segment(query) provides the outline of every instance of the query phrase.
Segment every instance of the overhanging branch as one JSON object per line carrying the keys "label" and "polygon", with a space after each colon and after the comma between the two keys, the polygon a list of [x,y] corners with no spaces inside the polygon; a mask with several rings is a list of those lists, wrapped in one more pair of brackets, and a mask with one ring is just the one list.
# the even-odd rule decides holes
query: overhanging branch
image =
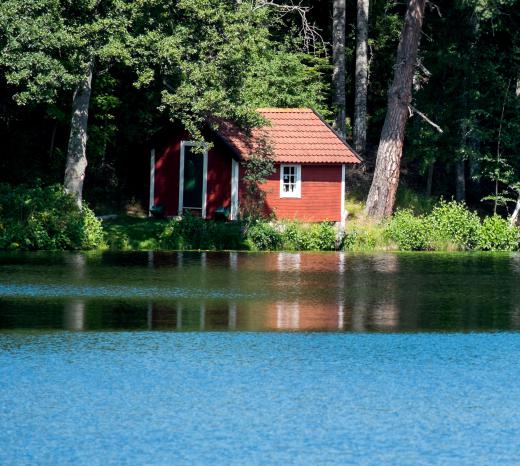
{"label": "overhanging branch", "polygon": [[440,126],[434,122],[423,113],[421,112],[411,105],[409,105],[410,116],[413,116],[414,113],[418,114],[420,117],[434,128],[440,133],[444,132]]}

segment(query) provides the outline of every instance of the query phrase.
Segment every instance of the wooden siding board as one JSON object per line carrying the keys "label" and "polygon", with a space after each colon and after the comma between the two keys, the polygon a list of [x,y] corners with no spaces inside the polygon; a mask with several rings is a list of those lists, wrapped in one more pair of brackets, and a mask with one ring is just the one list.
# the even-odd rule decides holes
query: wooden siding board
{"label": "wooden siding board", "polygon": [[270,176],[266,183],[262,186],[266,193],[266,205],[269,212],[274,213],[277,219],[295,219],[312,222],[327,221],[341,221],[341,165],[309,165],[303,164],[301,168],[301,198],[280,198],[280,167],[277,163],[275,173]]}

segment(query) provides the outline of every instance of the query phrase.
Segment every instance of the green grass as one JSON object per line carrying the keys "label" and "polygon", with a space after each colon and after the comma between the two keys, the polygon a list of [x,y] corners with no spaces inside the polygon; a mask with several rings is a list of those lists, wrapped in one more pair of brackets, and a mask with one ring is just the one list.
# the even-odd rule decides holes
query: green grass
{"label": "green grass", "polygon": [[103,221],[103,226],[105,233],[105,241],[109,249],[126,251],[137,250],[145,250],[160,249],[159,236],[163,231],[168,221],[159,219],[134,217],[126,215],[120,215],[117,218]]}

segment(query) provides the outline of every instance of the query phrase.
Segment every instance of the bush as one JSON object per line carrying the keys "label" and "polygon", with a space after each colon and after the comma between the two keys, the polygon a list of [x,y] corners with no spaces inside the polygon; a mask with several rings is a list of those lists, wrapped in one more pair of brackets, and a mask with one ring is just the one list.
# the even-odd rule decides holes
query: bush
{"label": "bush", "polygon": [[352,221],[347,223],[347,229],[343,238],[342,245],[342,249],[345,251],[356,252],[368,252],[376,250],[381,250],[388,249],[387,238],[385,234],[384,226],[360,220],[361,221]]}
{"label": "bush", "polygon": [[477,244],[477,248],[481,250],[494,251],[512,251],[518,249],[519,235],[519,229],[515,226],[511,226],[508,221],[496,215],[485,218],[480,229]]}
{"label": "bush", "polygon": [[280,248],[282,244],[282,237],[280,232],[273,226],[268,223],[258,222],[249,227],[246,235],[252,249],[264,251],[267,250],[275,250]]}
{"label": "bush", "polygon": [[470,250],[475,249],[493,251],[510,251],[518,249],[519,233],[518,228],[510,226],[506,220],[498,216],[486,217],[482,223],[476,213],[469,211],[464,203],[448,202],[441,200],[428,216],[414,216],[411,210],[405,210],[397,211],[387,226],[385,234],[390,239],[396,243],[400,250],[420,250],[431,249],[442,250],[457,249]]}
{"label": "bush", "polygon": [[282,244],[283,249],[288,250],[305,250],[306,240],[302,225],[296,222],[287,222],[282,224],[281,223],[282,234],[281,238]]}
{"label": "bush", "polygon": [[309,250],[313,250],[330,251],[336,249],[337,232],[332,222],[321,222],[323,223],[313,224],[308,231],[308,240]]}
{"label": "bush", "polygon": [[480,220],[476,213],[469,211],[464,203],[453,201],[448,202],[442,199],[427,217],[428,225],[431,237],[431,244],[434,249],[450,249],[452,248],[466,250],[474,249],[477,245],[480,226]]}
{"label": "bush", "polygon": [[295,222],[289,222],[281,224],[282,231],[281,236],[283,249],[290,250],[313,251],[322,251],[333,250],[336,248],[337,234],[334,224],[330,222],[326,222],[310,224],[306,224]]}
{"label": "bush", "polygon": [[208,250],[239,249],[243,248],[243,237],[240,224],[231,223],[223,223],[206,221],[187,212],[180,220],[172,219],[166,226],[160,236],[159,240],[161,247],[168,249],[179,250]]}
{"label": "bush", "polygon": [[71,196],[65,193],[62,186],[58,185],[46,187],[29,187],[21,185],[14,187],[4,184],[0,186],[0,249],[56,250],[65,249],[91,249],[99,247],[103,244],[103,229],[100,221],[86,205],[80,210]]}
{"label": "bush", "polygon": [[274,226],[270,223],[258,222],[248,229],[247,237],[252,249],[261,250],[277,250],[277,249],[305,251],[334,250],[336,246],[337,233],[333,223],[327,222],[312,224],[306,224],[295,222],[286,222]]}
{"label": "bush", "polygon": [[422,216],[414,216],[411,210],[405,210],[398,210],[394,215],[388,225],[385,232],[388,238],[396,243],[400,250],[409,251],[417,251],[429,249],[429,242],[428,221]]}

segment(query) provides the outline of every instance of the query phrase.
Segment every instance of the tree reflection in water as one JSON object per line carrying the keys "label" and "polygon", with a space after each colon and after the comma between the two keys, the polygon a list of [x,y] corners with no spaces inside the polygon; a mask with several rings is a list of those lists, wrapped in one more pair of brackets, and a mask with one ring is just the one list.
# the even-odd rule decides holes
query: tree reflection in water
{"label": "tree reflection in water", "polygon": [[438,254],[385,254],[361,255],[342,253],[181,253],[107,253],[100,256],[88,256],[80,253],[46,256],[38,255],[0,256],[0,328],[50,328],[74,331],[103,329],[112,330],[198,331],[343,331],[366,332],[422,331],[514,330],[520,328],[520,289],[516,286],[520,273],[520,255]]}

